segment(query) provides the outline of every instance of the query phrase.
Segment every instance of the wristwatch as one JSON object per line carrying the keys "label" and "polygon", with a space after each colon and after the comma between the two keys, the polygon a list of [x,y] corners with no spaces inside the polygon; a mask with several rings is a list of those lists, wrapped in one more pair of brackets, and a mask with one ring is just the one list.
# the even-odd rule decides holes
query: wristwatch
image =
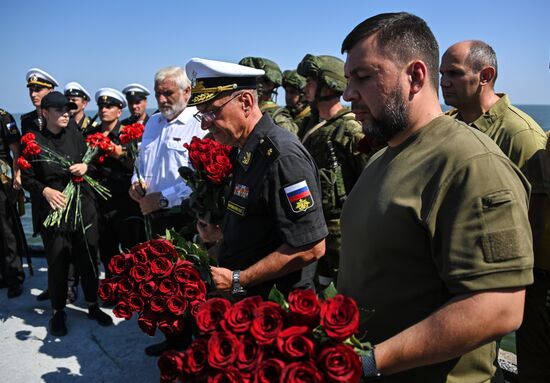
{"label": "wristwatch", "polygon": [[232,271],[232,289],[231,294],[235,296],[241,296],[246,294],[246,291],[240,283],[240,270],[234,270],[236,271]]}
{"label": "wristwatch", "polygon": [[160,196],[159,203],[160,208],[162,208],[164,209],[168,207],[169,203],[168,199],[165,196],[161,194]]}
{"label": "wristwatch", "polygon": [[376,362],[374,356],[374,347],[365,355],[361,357],[363,371],[364,381],[366,382],[383,381],[383,375],[378,370],[376,366]]}

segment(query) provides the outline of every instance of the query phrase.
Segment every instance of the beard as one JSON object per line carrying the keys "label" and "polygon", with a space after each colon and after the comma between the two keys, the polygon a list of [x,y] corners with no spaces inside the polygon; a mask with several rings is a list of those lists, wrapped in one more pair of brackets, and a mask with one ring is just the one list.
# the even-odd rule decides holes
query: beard
{"label": "beard", "polygon": [[403,131],[407,128],[409,123],[408,108],[404,101],[400,86],[390,93],[385,103],[380,117],[374,117],[371,113],[371,120],[369,124],[363,124],[363,131],[365,135],[371,138],[385,142],[391,140],[394,136]]}
{"label": "beard", "polygon": [[182,98],[179,101],[172,105],[159,106],[159,109],[162,114],[166,119],[171,120],[181,113],[185,108],[186,107],[186,103],[182,96]]}

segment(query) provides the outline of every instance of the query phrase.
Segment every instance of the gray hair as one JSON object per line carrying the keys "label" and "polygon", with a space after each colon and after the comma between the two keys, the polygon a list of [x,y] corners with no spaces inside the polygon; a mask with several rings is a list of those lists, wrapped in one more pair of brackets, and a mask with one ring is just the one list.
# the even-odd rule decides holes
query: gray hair
{"label": "gray hair", "polygon": [[161,69],[155,74],[154,82],[156,84],[163,81],[168,78],[173,79],[176,84],[182,91],[186,89],[191,86],[191,82],[188,78],[184,69],[178,66],[169,66]]}
{"label": "gray hair", "polygon": [[470,66],[475,73],[479,72],[485,67],[489,66],[495,68],[495,76],[493,82],[493,84],[496,80],[497,74],[497,61],[496,54],[494,50],[491,46],[484,42],[479,40],[472,40],[470,45],[469,54],[466,60],[466,64]]}

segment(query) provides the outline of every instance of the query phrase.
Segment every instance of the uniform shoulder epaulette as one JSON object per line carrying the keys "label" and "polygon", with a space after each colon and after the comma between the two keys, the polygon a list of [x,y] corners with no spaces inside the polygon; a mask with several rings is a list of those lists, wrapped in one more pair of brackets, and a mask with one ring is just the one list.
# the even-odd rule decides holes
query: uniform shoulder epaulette
{"label": "uniform shoulder epaulette", "polygon": [[280,152],[270,138],[266,136],[265,136],[260,139],[259,143],[258,148],[257,150],[268,158],[272,160],[274,160],[279,156]]}
{"label": "uniform shoulder epaulette", "polygon": [[8,114],[8,112],[1,108],[0,109],[0,115],[3,116]]}

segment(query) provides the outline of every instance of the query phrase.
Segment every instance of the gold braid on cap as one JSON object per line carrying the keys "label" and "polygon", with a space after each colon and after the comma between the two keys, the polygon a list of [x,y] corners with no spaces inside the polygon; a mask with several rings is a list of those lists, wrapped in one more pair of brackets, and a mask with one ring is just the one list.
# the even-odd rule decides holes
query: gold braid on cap
{"label": "gold braid on cap", "polygon": [[55,85],[45,82],[39,81],[37,77],[34,76],[29,79],[28,84],[36,85],[40,85],[49,88],[53,88],[54,86]]}
{"label": "gold braid on cap", "polygon": [[203,81],[198,81],[200,82],[197,82],[196,86],[192,88],[192,93],[208,93],[212,92],[219,93],[224,91],[233,90],[237,88],[238,86],[236,83],[228,85],[206,88],[205,89]]}

